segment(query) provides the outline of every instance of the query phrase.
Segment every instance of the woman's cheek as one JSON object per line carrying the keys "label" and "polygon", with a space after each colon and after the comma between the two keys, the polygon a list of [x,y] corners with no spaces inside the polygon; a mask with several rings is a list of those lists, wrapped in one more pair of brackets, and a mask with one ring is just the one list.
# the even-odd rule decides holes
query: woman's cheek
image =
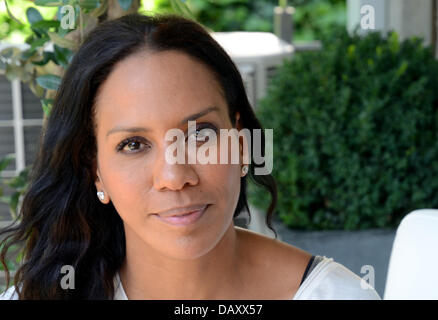
{"label": "woman's cheek", "polygon": [[[236,207],[240,192],[240,180],[241,164],[233,164],[233,159],[237,158],[240,162],[240,149],[233,148],[232,139],[236,139],[230,136],[228,139],[228,148],[221,148],[221,140],[219,136],[217,146],[217,150],[218,160],[217,164],[212,166],[215,176],[212,180],[216,181],[217,187],[220,188],[221,197],[226,203],[227,210],[231,209]],[[227,154],[222,157],[226,159],[227,163],[223,164],[220,163],[220,154],[222,149],[226,150]],[[231,153],[238,152],[237,156]]]}
{"label": "woman's cheek", "polygon": [[116,161],[110,161],[107,166],[106,170],[107,174],[105,181],[105,186],[113,204],[116,209],[123,218],[133,214],[140,208],[145,208],[144,202],[148,200],[143,193],[150,189],[146,187],[142,181],[146,181],[145,172],[141,166],[137,166],[133,163],[126,163],[122,164]]}
{"label": "woman's cheek", "polygon": [[225,213],[236,207],[240,191],[240,164],[218,164],[216,165],[212,165],[211,167],[208,184],[215,189],[215,193],[217,194],[217,198],[223,209]]}

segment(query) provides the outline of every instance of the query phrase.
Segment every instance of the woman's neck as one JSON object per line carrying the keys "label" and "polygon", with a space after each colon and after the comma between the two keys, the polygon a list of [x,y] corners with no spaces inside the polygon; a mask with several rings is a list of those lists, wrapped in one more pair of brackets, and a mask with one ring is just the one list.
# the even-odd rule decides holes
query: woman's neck
{"label": "woman's neck", "polygon": [[148,246],[134,234],[125,228],[126,240],[126,259],[119,273],[125,293],[129,299],[143,299],[150,300],[167,299],[174,300],[197,299],[201,300],[208,299],[228,299],[236,296],[242,291],[244,284],[243,277],[245,273],[243,269],[244,260],[242,255],[243,249],[233,223],[232,223],[217,244],[209,251],[198,258],[190,259],[177,259],[166,256]]}

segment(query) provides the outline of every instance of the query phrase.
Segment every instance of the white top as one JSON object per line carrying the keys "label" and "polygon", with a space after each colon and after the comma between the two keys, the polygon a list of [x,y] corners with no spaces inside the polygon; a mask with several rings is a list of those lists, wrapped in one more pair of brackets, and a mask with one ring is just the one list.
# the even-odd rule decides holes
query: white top
{"label": "white top", "polygon": [[366,281],[341,264],[333,260],[333,258],[328,258],[324,256],[322,261],[319,262],[306,278],[299,288],[292,300],[381,300],[381,298],[374,288],[369,285]]}
{"label": "white top", "polygon": [[[375,290],[364,280],[343,265],[333,260],[333,258],[328,258],[324,256],[323,260],[319,262],[306,278],[296,293],[290,300],[381,300],[381,298]],[[119,277],[118,272],[114,278],[115,288],[115,293],[114,300],[128,300]],[[17,296],[13,286],[0,295],[0,300],[16,300]]]}
{"label": "white top", "polygon": [[[294,296],[289,300],[381,300],[381,298],[375,290],[365,281],[346,267],[330,258],[324,257],[324,259],[318,263],[315,267],[307,276]],[[114,300],[128,300],[118,274],[116,274],[115,281],[115,295]],[[360,285],[363,281],[363,287]]]}

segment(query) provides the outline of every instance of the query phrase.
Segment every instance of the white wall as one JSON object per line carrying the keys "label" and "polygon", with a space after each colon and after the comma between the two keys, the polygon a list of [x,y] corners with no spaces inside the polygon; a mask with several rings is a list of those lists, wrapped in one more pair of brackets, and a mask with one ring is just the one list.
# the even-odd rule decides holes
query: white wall
{"label": "white wall", "polygon": [[[359,24],[361,19],[360,8],[365,5],[370,5],[374,7],[375,11],[375,29],[383,31],[385,33],[391,30],[395,30],[399,35],[400,41],[412,36],[419,36],[423,38],[425,45],[430,45],[432,36],[432,0],[347,0],[347,28],[350,32]],[[362,33],[367,31],[361,30]]]}

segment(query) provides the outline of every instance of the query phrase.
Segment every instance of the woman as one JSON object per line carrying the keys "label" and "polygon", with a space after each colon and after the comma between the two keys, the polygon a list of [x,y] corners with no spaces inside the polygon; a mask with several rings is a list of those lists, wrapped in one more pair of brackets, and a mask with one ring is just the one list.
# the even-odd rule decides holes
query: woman
{"label": "woman", "polygon": [[[24,261],[13,280],[20,285],[12,287],[3,295],[3,299],[274,299],[324,298],[369,299],[379,298],[373,289],[365,290],[360,287],[360,278],[341,265],[326,257],[314,256],[293,246],[235,226],[233,220],[243,209],[249,210],[246,196],[247,176],[270,192],[272,200],[267,213],[267,224],[272,229],[270,221],[276,202],[276,188],[272,175],[254,175],[254,168],[261,165],[250,161],[249,167],[243,163],[246,139],[239,140],[239,163],[169,163],[166,153],[171,142],[165,138],[169,130],[177,129],[198,146],[208,142],[213,150],[219,150],[224,140],[197,139],[200,132],[218,133],[220,129],[262,129],[247,99],[240,74],[231,59],[202,26],[192,21],[173,15],[142,16],[136,14],[103,23],[91,32],[74,57],[58,91],[32,174],[30,186],[23,200],[20,223],[3,231],[8,237],[0,258],[4,259],[7,248],[14,243],[26,243]],[[74,283],[65,284],[65,266],[74,271]],[[196,131],[190,130],[188,120],[196,121]],[[260,147],[264,150],[265,141],[263,134]]]}

